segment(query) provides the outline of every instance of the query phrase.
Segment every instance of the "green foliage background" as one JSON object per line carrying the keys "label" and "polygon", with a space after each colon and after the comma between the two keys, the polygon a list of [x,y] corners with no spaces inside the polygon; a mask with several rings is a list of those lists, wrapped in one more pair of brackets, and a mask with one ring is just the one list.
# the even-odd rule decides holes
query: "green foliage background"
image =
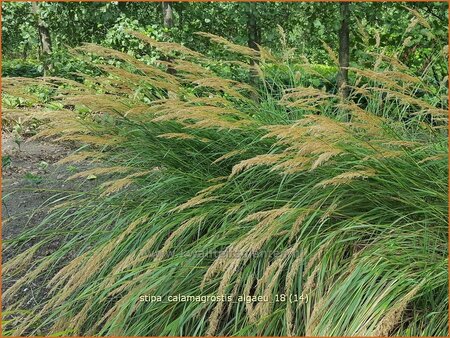
{"label": "green foliage background", "polygon": [[[203,39],[199,39],[194,33],[198,31],[208,32],[222,36],[236,43],[246,45],[248,36],[246,24],[249,7],[249,3],[221,2],[201,3],[173,2],[174,14],[174,25],[169,32],[163,27],[161,3],[111,2],[107,3],[93,2],[49,3],[44,2],[40,4],[41,18],[50,30],[54,52],[54,75],[66,75],[81,68],[77,60],[68,61],[67,49],[88,41],[132,53],[137,56],[149,55],[149,49],[125,33],[126,29],[138,30],[160,39],[169,39],[212,56],[220,56],[221,50]],[[447,6],[445,2],[415,3],[351,3],[351,61],[360,64],[366,60],[366,55],[376,43],[376,34],[379,34],[379,47],[385,48],[391,52],[399,48],[409,33],[408,28],[413,18],[405,7],[416,9],[427,18],[430,28],[419,26],[414,28],[414,39],[409,40],[400,58],[402,62],[419,69],[434,50],[440,47],[434,41],[445,41],[447,37]],[[315,63],[328,64],[330,60],[322,47],[323,41],[336,51],[338,46],[337,34],[340,24],[339,3],[269,2],[256,4],[257,25],[261,28],[261,44],[278,51],[281,47],[277,32],[277,25],[281,25],[286,33],[288,43]],[[2,2],[3,76],[22,74],[26,76],[34,76],[42,72],[37,53],[38,46],[36,20],[32,13],[30,2]],[[367,32],[366,36],[357,33],[363,29]],[[151,53],[150,59],[154,60],[159,56]],[[34,69],[29,67],[35,63]]]}

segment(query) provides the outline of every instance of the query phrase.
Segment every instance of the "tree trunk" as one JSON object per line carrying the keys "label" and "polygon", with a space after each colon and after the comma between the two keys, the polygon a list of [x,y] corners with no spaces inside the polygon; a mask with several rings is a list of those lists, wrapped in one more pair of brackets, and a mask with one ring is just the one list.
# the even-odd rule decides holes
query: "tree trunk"
{"label": "tree trunk", "polygon": [[342,94],[344,98],[347,98],[349,94],[348,79],[348,71],[350,54],[349,37],[349,27],[350,11],[348,2],[341,2],[340,5],[341,25],[339,33],[339,64],[340,68],[337,80],[338,89]]}
{"label": "tree trunk", "polygon": [[[256,50],[260,49],[258,47],[261,43],[261,29],[258,24],[257,19],[257,13],[256,9],[257,3],[253,2],[248,3],[247,20],[248,45],[248,47]],[[257,78],[257,74],[256,70],[252,70],[249,75],[249,79],[250,83],[256,83]],[[251,65],[255,65],[255,60],[251,58],[250,63]]]}
{"label": "tree trunk", "polygon": [[252,2],[248,4],[249,8],[248,12],[247,13],[247,20],[248,42],[248,47],[252,48],[253,49],[258,50],[258,46],[261,42],[261,29],[258,24],[257,19],[257,13],[256,8],[257,4],[253,2]]}
{"label": "tree trunk", "polygon": [[22,59],[25,61],[26,60],[28,56],[29,42],[26,42],[24,45],[22,53]]}
{"label": "tree trunk", "polygon": [[164,27],[169,29],[173,27],[173,11],[172,6],[170,2],[162,2],[163,17],[163,21]]}
{"label": "tree trunk", "polygon": [[48,73],[52,68],[51,60],[50,59],[52,51],[52,47],[49,29],[48,28],[41,18],[38,4],[36,2],[32,2],[32,11],[36,19],[38,31],[39,39],[39,54],[43,61],[44,69],[44,76],[47,76]]}
{"label": "tree trunk", "polygon": [[[173,8],[171,2],[162,2],[163,22],[164,27],[168,29],[172,28],[174,23],[173,20]],[[173,62],[173,58],[169,56],[163,58],[163,60],[168,62],[169,64],[167,68],[167,72],[172,75],[176,73],[176,70],[169,63]]]}

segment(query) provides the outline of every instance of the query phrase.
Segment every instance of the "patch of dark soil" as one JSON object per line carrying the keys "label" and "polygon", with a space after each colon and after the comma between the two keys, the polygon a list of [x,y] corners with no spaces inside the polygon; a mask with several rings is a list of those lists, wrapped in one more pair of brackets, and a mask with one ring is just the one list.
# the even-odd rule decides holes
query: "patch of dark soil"
{"label": "patch of dark soil", "polygon": [[[40,224],[47,215],[50,208],[49,204],[56,196],[60,197],[75,191],[88,191],[100,183],[95,180],[90,181],[84,180],[68,180],[66,179],[77,172],[85,170],[92,165],[85,163],[73,165],[58,165],[58,161],[74,151],[71,147],[40,140],[33,140],[29,139],[17,145],[12,134],[8,133],[2,133],[2,241],[6,243],[17,238],[27,230]],[[25,306],[32,307],[42,302],[45,297],[45,278],[40,278],[30,285],[24,285],[21,291],[29,301]],[[36,259],[49,255],[61,246],[60,239],[55,238],[55,241],[42,246],[35,255]],[[34,243],[29,240],[20,250],[2,247],[2,263],[6,262]],[[2,290],[6,290],[20,277],[3,275],[3,281]]]}

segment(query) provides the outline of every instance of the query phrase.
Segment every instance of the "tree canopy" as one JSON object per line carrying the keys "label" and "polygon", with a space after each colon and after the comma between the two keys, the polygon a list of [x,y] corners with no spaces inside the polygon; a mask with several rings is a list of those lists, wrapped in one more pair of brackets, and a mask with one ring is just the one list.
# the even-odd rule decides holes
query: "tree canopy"
{"label": "tree canopy", "polygon": [[[164,26],[161,2],[72,2],[68,3],[48,2],[39,3],[39,13],[34,13],[30,2],[2,2],[3,17],[2,26],[3,42],[2,49],[4,60],[32,60],[32,64],[40,65],[38,21],[47,27],[51,38],[53,52],[52,61],[55,73],[68,66],[61,64],[62,55],[71,47],[75,47],[83,43],[97,43],[139,55],[145,47],[126,33],[127,29],[138,30],[157,39],[179,42],[208,55],[220,55],[221,50],[194,33],[200,31],[219,35],[238,44],[247,44],[250,38],[263,45],[276,51],[281,47],[277,26],[281,26],[286,34],[285,41],[314,62],[322,64],[330,64],[330,59],[323,46],[323,42],[337,52],[339,46],[340,12],[338,3],[282,2],[260,2],[256,3],[234,2],[171,2],[173,26],[169,27]],[[443,2],[402,3],[356,2],[349,5],[350,49],[350,62],[363,62],[369,46],[377,45],[393,53],[400,52],[399,60],[407,64],[420,68],[434,50],[442,47],[447,35],[447,4]],[[416,34],[405,42],[405,38],[414,30],[424,33]],[[253,23],[253,33],[249,28],[249,18]],[[6,64],[6,74],[10,67]]]}

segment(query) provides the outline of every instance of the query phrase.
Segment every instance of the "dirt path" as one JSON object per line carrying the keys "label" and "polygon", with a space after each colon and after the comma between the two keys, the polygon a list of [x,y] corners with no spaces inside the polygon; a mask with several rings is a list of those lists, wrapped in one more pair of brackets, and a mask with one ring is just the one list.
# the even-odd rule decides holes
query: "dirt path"
{"label": "dirt path", "polygon": [[[26,230],[39,224],[47,216],[49,208],[48,202],[56,195],[69,191],[88,191],[98,183],[94,181],[68,180],[66,178],[91,166],[87,163],[72,165],[60,165],[56,162],[76,150],[66,146],[40,140],[26,140],[19,145],[15,142],[12,134],[3,132],[2,138],[2,240],[6,242],[16,238]],[[30,300],[30,306],[40,303],[45,297],[45,292],[40,292],[45,282],[40,279],[37,284],[27,285],[21,290]],[[46,256],[52,253],[61,244],[56,241],[40,248],[36,254],[36,258]],[[21,252],[10,249],[5,250],[5,244],[2,248],[2,260],[3,264]],[[3,275],[3,282],[2,289],[6,290],[20,277]],[[3,307],[8,306],[4,302]],[[30,246],[34,243],[30,242]]]}
{"label": "dirt path", "polygon": [[26,228],[40,222],[46,214],[45,202],[54,195],[54,190],[64,189],[65,185],[64,181],[69,175],[68,167],[63,167],[55,165],[57,161],[66,156],[71,150],[58,145],[42,141],[30,141],[19,144],[14,142],[14,136],[4,133],[2,137],[2,165],[3,169],[2,178],[2,239],[6,240],[14,238]]}

